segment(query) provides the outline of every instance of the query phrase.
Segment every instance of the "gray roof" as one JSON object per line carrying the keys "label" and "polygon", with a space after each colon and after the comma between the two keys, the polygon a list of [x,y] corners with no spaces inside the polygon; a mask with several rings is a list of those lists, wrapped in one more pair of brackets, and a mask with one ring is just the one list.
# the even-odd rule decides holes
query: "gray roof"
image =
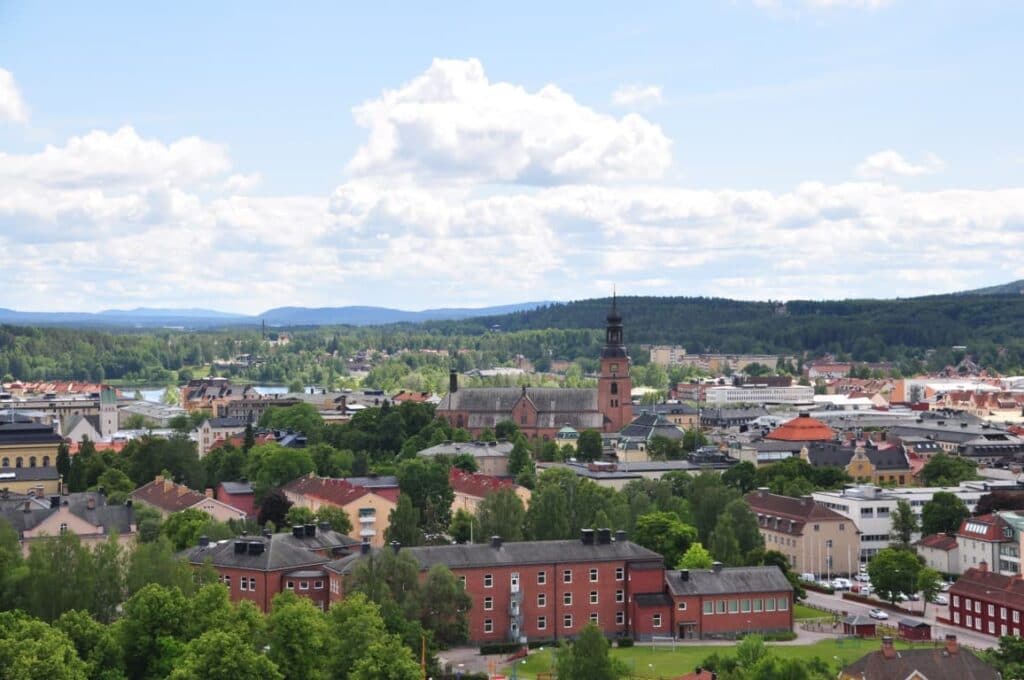
{"label": "gray roof", "polygon": [[[811,464],[815,466],[823,466],[844,467],[848,465],[855,452],[855,447],[838,445],[828,442],[809,442],[807,446]],[[891,447],[884,449],[879,449],[874,446],[865,446],[864,451],[865,455],[877,470],[908,470],[910,467],[905,454],[900,447]]]}
{"label": "gray roof", "polygon": [[721,568],[720,572],[706,569],[689,570],[687,580],[683,580],[679,570],[666,571],[666,580],[671,592],[676,595],[711,595],[756,592],[791,592],[794,588],[779,568],[775,566],[762,566],[760,567],[743,567]]}
{"label": "gray roof", "polygon": [[[554,540],[546,541],[507,542],[495,549],[488,543],[410,547],[401,549],[416,558],[423,570],[427,570],[436,565],[444,565],[452,569],[480,567],[492,567],[538,564],[553,564],[608,561],[630,561],[655,563],[660,567],[663,563],[662,555],[629,541],[585,545],[579,540]],[[348,573],[358,555],[331,563],[330,568],[341,573]]]}
{"label": "gray roof", "polygon": [[[317,554],[314,550],[323,550],[330,554],[347,552],[346,547],[358,543],[346,535],[330,530],[325,531],[318,528],[314,537],[295,538],[291,533],[275,533],[269,538],[262,536],[245,536],[211,543],[207,546],[197,546],[183,551],[182,556],[193,564],[202,564],[208,561],[215,567],[243,568],[260,571],[274,571],[327,564],[332,558]],[[235,543],[239,541],[248,543],[259,542],[265,546],[261,554],[235,553]]]}
{"label": "gray roof", "polygon": [[64,440],[54,429],[51,425],[37,423],[13,422],[2,422],[0,426],[0,445],[60,443]]}
{"label": "gray roof", "polygon": [[886,658],[881,650],[869,653],[843,669],[843,674],[853,677],[869,678],[873,680],[905,680],[913,676],[916,671],[930,680],[936,680],[942,678],[956,678],[960,680],[996,680],[1000,677],[999,673],[985,663],[968,649],[962,647],[954,654],[949,654],[942,645],[934,648],[900,649],[890,658]]}
{"label": "gray roof", "polygon": [[603,417],[598,407],[597,390],[592,388],[543,388],[531,387],[521,388],[512,387],[508,388],[463,388],[446,395],[437,407],[437,412],[452,411],[465,411],[469,413],[468,426],[472,428],[492,427],[508,419],[515,404],[524,397],[532,402],[538,413],[538,427],[557,429],[567,424],[579,430],[588,429],[600,429],[603,425]]}
{"label": "gray roof", "polygon": [[[101,527],[105,535],[115,531],[121,535],[131,533],[134,522],[134,508],[126,505],[107,505],[103,495],[95,492],[83,492],[62,496],[60,502],[68,507],[71,513],[97,527]],[[31,501],[31,508],[27,513],[24,509],[24,497],[0,499],[0,516],[7,520],[19,532],[33,529],[58,510],[51,507],[49,499],[41,498]],[[91,497],[96,507],[90,509],[87,504]]]}
{"label": "gray roof", "polygon": [[[30,481],[51,481],[60,479],[60,475],[57,468],[51,466],[47,467],[0,467],[0,488],[4,483]],[[9,458],[12,456],[6,455],[4,456]]]}
{"label": "gray roof", "polygon": [[223,481],[221,484],[227,494],[253,494],[254,490],[250,481]]}
{"label": "gray roof", "polygon": [[487,442],[479,441],[471,442],[445,442],[419,451],[417,455],[432,457],[440,455],[453,456],[463,453],[468,453],[475,458],[486,457],[506,457],[510,455],[514,445],[507,441]]}
{"label": "gray roof", "polygon": [[685,433],[677,426],[661,414],[643,413],[622,429],[620,433],[622,437],[633,438],[640,438],[649,442],[653,437],[658,436],[674,440],[681,440]]}
{"label": "gray roof", "polygon": [[207,420],[212,428],[236,428],[243,429],[247,426],[247,421],[240,417],[214,417]]}
{"label": "gray roof", "polygon": [[851,615],[843,618],[843,623],[849,625],[853,626],[876,625],[876,621],[870,618],[871,617],[856,615]]}
{"label": "gray roof", "polygon": [[345,477],[344,480],[353,485],[368,488],[394,488],[400,486],[397,477],[393,475],[381,475],[377,476],[367,476]]}
{"label": "gray roof", "polygon": [[87,422],[92,429],[98,434],[100,433],[100,420],[98,415],[85,415],[77,414],[71,416],[61,424],[62,432],[66,435],[76,428],[83,421]]}

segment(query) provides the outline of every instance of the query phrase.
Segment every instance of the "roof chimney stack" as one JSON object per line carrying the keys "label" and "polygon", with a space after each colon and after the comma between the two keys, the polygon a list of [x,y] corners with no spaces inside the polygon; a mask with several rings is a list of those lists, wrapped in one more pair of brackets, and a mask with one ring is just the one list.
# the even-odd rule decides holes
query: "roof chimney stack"
{"label": "roof chimney stack", "polygon": [[400,551],[401,547],[401,543],[397,541],[391,541],[390,546],[395,554],[396,554]]}
{"label": "roof chimney stack", "polygon": [[887,659],[895,658],[896,654],[893,644],[893,638],[890,636],[883,636],[881,639],[881,650],[884,657]]}
{"label": "roof chimney stack", "polygon": [[450,370],[449,377],[449,393],[452,394],[456,393],[458,390],[458,374],[455,368]]}
{"label": "roof chimney stack", "polygon": [[615,542],[625,542],[627,539],[627,532],[624,530],[617,530],[615,533]]}
{"label": "roof chimney stack", "polygon": [[502,545],[503,541],[502,537],[495,535],[496,536],[491,536],[490,541],[491,547],[495,549],[500,549]]}
{"label": "roof chimney stack", "polygon": [[591,529],[581,529],[581,541],[583,545],[594,545],[594,531]]}
{"label": "roof chimney stack", "polygon": [[723,566],[721,562],[715,561],[712,565],[713,572],[717,575],[721,573]]}

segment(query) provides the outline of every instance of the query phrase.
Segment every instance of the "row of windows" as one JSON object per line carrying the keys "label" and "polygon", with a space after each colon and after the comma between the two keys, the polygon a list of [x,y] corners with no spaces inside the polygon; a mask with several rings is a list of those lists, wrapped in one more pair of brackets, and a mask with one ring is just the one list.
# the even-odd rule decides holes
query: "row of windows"
{"label": "row of windows", "polygon": [[[972,617],[972,615],[966,615],[965,620],[966,627],[981,631],[983,622],[982,617]],[[995,635],[996,625],[994,621],[989,621],[987,626],[989,634]],[[1010,630],[1005,623],[999,626],[1001,636],[1005,636],[1009,634]],[[961,620],[959,612],[953,612],[953,623],[960,624]],[[1020,629],[1015,626],[1012,630],[1012,634],[1015,638],[1020,635]]]}
{"label": "row of windows", "polygon": [[704,615],[762,612],[786,611],[788,607],[788,597],[766,598],[720,600],[704,600],[703,605],[703,611]]}
{"label": "row of windows", "polygon": [[[298,581],[298,590],[302,591],[306,591],[310,589],[310,582],[305,580]],[[321,580],[317,580],[313,582],[313,590],[322,590],[324,587],[324,582]],[[285,586],[287,590],[295,590],[296,582],[288,579]]]}
{"label": "row of windows", "polygon": [[[11,467],[11,459],[8,457],[4,457],[0,462],[0,467]],[[15,467],[20,468],[24,467],[24,458],[19,456],[15,458]],[[30,469],[37,467],[37,458],[33,456],[28,459]],[[50,467],[50,456],[42,456],[42,467]]]}
{"label": "row of windows", "polygon": [[[599,582],[599,570],[591,567],[588,571],[588,579],[590,583],[595,583]],[[564,569],[562,575],[562,582],[570,585],[573,581],[573,571],[570,569]],[[547,572],[542,570],[536,573],[536,581],[537,585],[547,585]],[[492,588],[494,584],[494,579],[493,574],[483,574],[483,588]],[[615,570],[615,581],[624,581],[624,567],[617,567]],[[519,578],[518,573],[511,574],[511,582],[513,586],[519,586]],[[460,576],[460,581],[464,588],[466,585],[466,576]]]}
{"label": "row of windows", "polygon": [[[239,579],[239,590],[243,591],[256,592],[257,588],[256,579],[255,577],[249,577],[241,576]],[[232,577],[229,575],[218,576],[218,582],[223,583],[228,589],[230,591],[232,587]]]}
{"label": "row of windows", "polygon": [[[538,593],[536,601],[538,608],[543,608],[547,606],[547,593]],[[483,610],[488,611],[493,610],[494,601],[493,597],[488,596],[483,599]],[[593,605],[599,604],[599,591],[590,591],[589,596],[589,603]],[[573,606],[573,593],[567,592],[563,594],[563,605],[568,606]],[[625,598],[624,590],[618,589],[615,593],[615,603],[625,603]]]}
{"label": "row of windows", "polygon": [[[494,633],[494,623],[493,619],[485,619],[483,622],[483,633]],[[563,627],[568,629],[573,627],[574,623],[574,614],[565,614],[563,617]],[[539,616],[536,620],[536,630],[547,630],[547,616]],[[625,625],[625,612],[616,612],[615,617],[615,621],[616,625]],[[591,612],[588,618],[589,622],[596,625],[600,624],[598,612]],[[658,628],[662,627],[662,618],[660,614],[653,615],[653,627]]]}
{"label": "row of windows", "polygon": [[[973,611],[977,614],[981,614],[983,602],[969,598],[964,598],[964,610],[970,613],[973,605]],[[1018,610],[1009,610],[1013,623],[1020,623],[1021,612]],[[993,619],[996,615],[996,606],[993,604],[987,604],[987,616]],[[1008,609],[1003,606],[999,606],[999,619],[1006,620],[1008,613]],[[960,596],[954,595],[952,599],[952,607],[960,607]]]}

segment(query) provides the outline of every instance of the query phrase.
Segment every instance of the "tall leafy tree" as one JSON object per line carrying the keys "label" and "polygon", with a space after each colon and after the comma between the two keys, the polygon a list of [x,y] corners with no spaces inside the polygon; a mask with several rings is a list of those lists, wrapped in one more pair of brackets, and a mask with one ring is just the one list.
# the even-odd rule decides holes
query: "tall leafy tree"
{"label": "tall leafy tree", "polygon": [[32,544],[26,564],[28,569],[24,584],[28,613],[48,621],[54,620],[66,611],[78,608],[92,611],[94,606],[95,565],[92,552],[81,543],[77,535],[68,532]]}
{"label": "tall leafy tree", "polygon": [[409,497],[414,507],[419,511],[421,527],[428,533],[442,533],[451,522],[451,506],[454,499],[454,494],[450,486],[448,468],[440,461],[428,461],[418,458],[404,461],[399,466],[397,475],[401,492]]}
{"label": "tall leafy tree", "polygon": [[420,527],[420,514],[418,509],[414,506],[410,497],[404,493],[400,493],[397,505],[389,514],[388,521],[388,526],[385,532],[385,541],[389,543],[397,541],[400,545],[409,547],[423,544],[423,533]]}
{"label": "tall leafy tree", "polygon": [[877,553],[868,564],[868,571],[873,587],[880,597],[891,602],[895,603],[900,593],[909,594],[915,591],[917,586],[919,573],[922,568],[920,561],[914,553],[903,550],[888,548]]}
{"label": "tall leafy tree", "polygon": [[365,653],[357,660],[348,676],[352,680],[421,680],[423,674],[410,649],[402,644],[401,640],[393,635],[388,635],[383,638],[374,641],[366,649]]}
{"label": "tall leafy tree", "polygon": [[725,513],[719,520],[711,536],[711,551],[717,560],[729,565],[737,566],[742,564],[744,554],[741,550],[736,535],[736,526],[732,515]]}
{"label": "tall leafy tree", "polygon": [[900,500],[891,516],[892,530],[891,534],[895,544],[904,549],[909,549],[914,535],[919,529],[918,520],[911,507],[907,501]]}
{"label": "tall leafy tree", "polygon": [[937,453],[928,460],[922,468],[920,473],[921,483],[928,486],[955,486],[964,481],[978,478],[976,465],[968,459],[958,456],[954,457],[944,453]]}
{"label": "tall leafy tree", "polygon": [[130,678],[153,678],[166,676],[173,666],[176,656],[181,650],[181,643],[188,620],[189,607],[186,599],[178,588],[151,584],[136,592],[124,605],[123,617],[118,624],[125,655],[125,665]]}
{"label": "tall leafy tree", "polygon": [[712,567],[714,559],[711,553],[698,542],[694,542],[686,551],[675,566],[678,569],[708,569]]}
{"label": "tall leafy tree", "polygon": [[539,488],[532,497],[526,520],[527,534],[531,540],[545,540],[564,539],[570,537],[570,533],[568,499],[564,491],[558,485],[547,485]]}
{"label": "tall leafy tree", "polygon": [[955,532],[961,524],[970,514],[965,504],[960,499],[950,492],[938,492],[933,495],[931,500],[923,504],[921,516],[921,530],[924,535],[929,535],[939,533]]}
{"label": "tall leafy tree", "polygon": [[444,647],[464,642],[468,635],[468,626],[467,615],[472,605],[472,600],[461,583],[445,565],[436,565],[431,568],[423,585],[421,598],[422,604],[421,622],[424,628],[433,632],[434,639]]}
{"label": "tall leafy tree", "polygon": [[268,618],[267,633],[269,648],[267,656],[278,668],[286,678],[305,678],[316,680],[328,677],[326,671],[326,655],[328,648],[328,627],[322,612],[316,608],[309,599],[299,597],[293,593],[286,592],[275,596],[271,612]]}
{"label": "tall leafy tree", "polygon": [[253,649],[246,639],[234,630],[211,630],[185,644],[169,675],[169,680],[235,680],[240,677],[249,680],[283,680],[286,676],[281,673],[271,659]]}
{"label": "tall leafy tree", "polygon": [[581,461],[585,462],[598,460],[602,457],[603,449],[603,445],[601,435],[597,430],[588,429],[580,432],[577,442],[576,458]]}
{"label": "tall leafy tree", "polygon": [[107,540],[94,547],[92,561],[95,572],[92,595],[92,613],[100,622],[109,623],[115,619],[119,607],[126,597],[126,558],[116,532],[110,535]]}
{"label": "tall leafy tree", "polygon": [[20,611],[12,612],[0,612],[0,677],[16,680],[33,680],[40,677],[49,680],[86,680],[87,666],[79,657],[72,641],[64,632]]}
{"label": "tall leafy tree", "polygon": [[329,631],[328,640],[330,650],[326,658],[329,677],[346,680],[355,664],[373,642],[384,638],[387,634],[379,605],[372,601],[362,592],[349,593],[341,602],[332,605],[327,618]]}
{"label": "tall leafy tree", "polygon": [[476,514],[483,540],[495,535],[500,536],[509,541],[522,541],[526,513],[522,501],[512,488],[503,488],[488,495],[480,502]]}
{"label": "tall leafy tree", "polygon": [[591,623],[584,627],[576,641],[570,646],[560,649],[557,659],[557,674],[559,678],[586,678],[590,680],[616,680],[627,675],[628,671],[623,662],[612,657],[609,653],[610,645],[599,628]]}
{"label": "tall leafy tree", "polygon": [[632,536],[634,542],[662,555],[667,565],[673,565],[679,562],[682,556],[697,539],[697,532],[693,527],[685,524],[673,513],[655,512],[638,517]]}

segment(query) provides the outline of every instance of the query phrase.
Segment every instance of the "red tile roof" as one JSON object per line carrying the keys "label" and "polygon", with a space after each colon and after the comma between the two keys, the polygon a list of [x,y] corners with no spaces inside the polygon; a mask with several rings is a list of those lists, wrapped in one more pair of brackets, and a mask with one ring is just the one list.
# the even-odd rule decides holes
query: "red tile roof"
{"label": "red tile roof", "polygon": [[934,534],[922,538],[917,543],[918,546],[945,551],[950,551],[956,549],[958,545],[956,538],[945,534]]}
{"label": "red tile roof", "polygon": [[1008,540],[1004,535],[1004,530],[1007,526],[1006,522],[996,515],[988,514],[974,517],[970,517],[963,521],[956,534],[968,539],[992,542],[1002,542]]}
{"label": "red tile roof", "polygon": [[140,501],[161,509],[167,512],[177,512],[191,507],[205,499],[205,494],[196,491],[158,475],[154,480],[135,490],[131,495],[134,500]]}
{"label": "red tile roof", "polygon": [[454,492],[479,498],[483,498],[490,494],[506,488],[516,487],[512,480],[482,474],[465,472],[453,466],[450,471],[449,482]]}
{"label": "red tile roof", "polygon": [[803,414],[785,423],[764,437],[771,440],[796,442],[807,441],[833,441],[835,437],[835,432],[820,420]]}
{"label": "red tile roof", "polygon": [[312,473],[294,480],[283,487],[284,491],[321,500],[341,508],[371,492],[368,488],[354,485],[341,478],[318,477]]}

